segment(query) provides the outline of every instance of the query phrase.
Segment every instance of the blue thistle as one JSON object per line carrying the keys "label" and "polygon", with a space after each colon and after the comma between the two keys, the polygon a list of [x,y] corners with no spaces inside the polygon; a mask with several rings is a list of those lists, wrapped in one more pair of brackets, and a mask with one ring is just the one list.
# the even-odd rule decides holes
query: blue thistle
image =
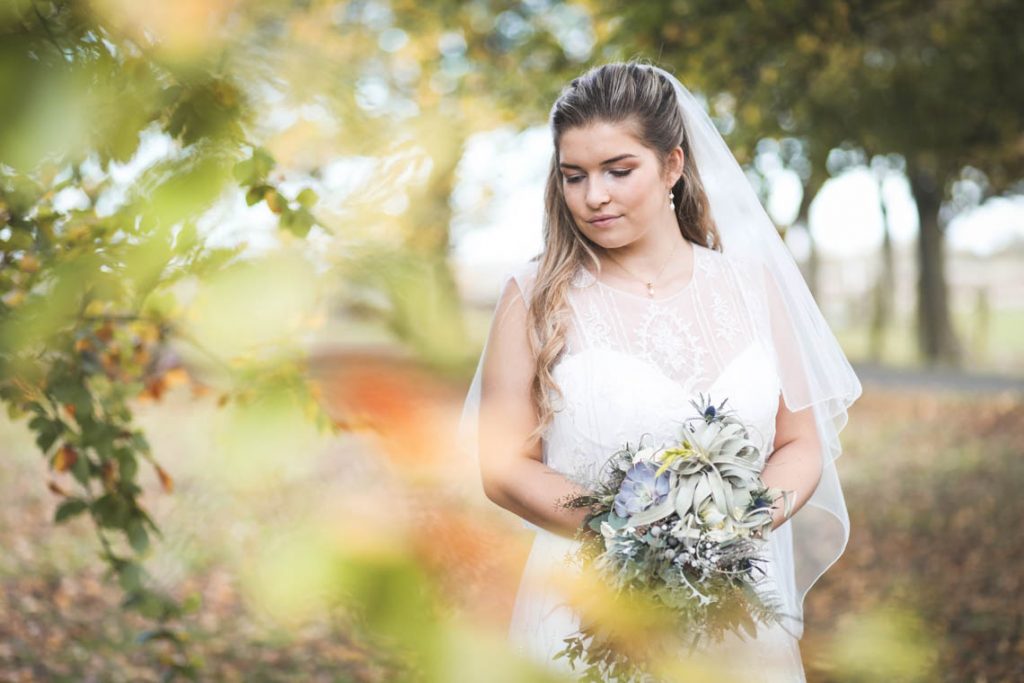
{"label": "blue thistle", "polygon": [[718,421],[723,421],[727,415],[722,410],[728,401],[728,398],[724,399],[717,407],[712,403],[710,395],[705,398],[703,394],[699,394],[700,400],[699,404],[695,401],[691,400],[690,402],[704,421],[708,424]]}

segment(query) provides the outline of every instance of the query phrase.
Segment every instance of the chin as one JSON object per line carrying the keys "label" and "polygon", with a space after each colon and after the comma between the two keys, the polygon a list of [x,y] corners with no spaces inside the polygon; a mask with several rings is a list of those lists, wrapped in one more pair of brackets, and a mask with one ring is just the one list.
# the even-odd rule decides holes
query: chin
{"label": "chin", "polygon": [[584,235],[594,243],[602,248],[609,249],[618,248],[633,242],[636,238],[628,233],[620,230],[594,230],[588,223],[586,228],[580,228]]}
{"label": "chin", "polygon": [[601,247],[607,249],[614,249],[622,247],[634,242],[636,238],[632,235],[619,233],[602,233],[602,234],[591,237],[592,241]]}

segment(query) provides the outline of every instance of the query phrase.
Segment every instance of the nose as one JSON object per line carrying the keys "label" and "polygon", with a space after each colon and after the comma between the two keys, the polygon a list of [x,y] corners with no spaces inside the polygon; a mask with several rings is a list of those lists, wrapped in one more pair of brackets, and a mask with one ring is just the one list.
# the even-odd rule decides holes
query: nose
{"label": "nose", "polygon": [[596,210],[598,208],[609,201],[608,193],[603,183],[598,180],[593,180],[588,182],[585,200],[589,208]]}

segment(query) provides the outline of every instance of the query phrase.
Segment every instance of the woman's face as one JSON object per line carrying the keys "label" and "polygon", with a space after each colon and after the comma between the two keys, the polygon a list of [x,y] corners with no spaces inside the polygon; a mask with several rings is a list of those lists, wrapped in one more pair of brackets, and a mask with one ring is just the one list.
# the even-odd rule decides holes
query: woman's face
{"label": "woman's face", "polygon": [[[674,150],[667,163],[668,175],[661,173],[655,153],[641,144],[626,124],[598,122],[587,126],[568,129],[560,136],[559,159],[564,197],[578,227],[590,240],[604,248],[617,248],[635,241],[657,226],[676,222],[669,204],[669,190],[682,172],[682,149]],[[612,217],[607,220],[597,220],[606,216]]]}

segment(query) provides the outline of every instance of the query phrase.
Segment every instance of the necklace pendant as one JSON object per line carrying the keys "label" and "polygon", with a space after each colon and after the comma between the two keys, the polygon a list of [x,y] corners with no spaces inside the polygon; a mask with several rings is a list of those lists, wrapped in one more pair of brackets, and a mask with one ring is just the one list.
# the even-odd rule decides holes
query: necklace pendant
{"label": "necklace pendant", "polygon": [[647,282],[649,283],[646,283],[648,291],[648,295],[652,298],[654,297],[654,287],[652,282]]}

